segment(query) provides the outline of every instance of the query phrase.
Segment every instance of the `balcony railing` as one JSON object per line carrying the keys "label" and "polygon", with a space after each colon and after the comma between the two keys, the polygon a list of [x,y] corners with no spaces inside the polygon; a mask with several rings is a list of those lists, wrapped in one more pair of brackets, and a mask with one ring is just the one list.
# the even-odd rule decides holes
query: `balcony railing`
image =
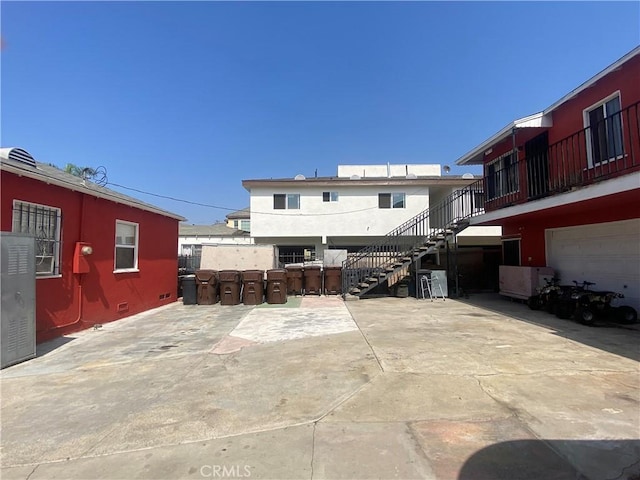
{"label": "balcony railing", "polygon": [[545,148],[524,148],[524,157],[516,159],[516,151],[502,163],[501,168],[491,172],[485,176],[485,209],[490,211],[559,193],[629,173],[640,168],[640,101]]}

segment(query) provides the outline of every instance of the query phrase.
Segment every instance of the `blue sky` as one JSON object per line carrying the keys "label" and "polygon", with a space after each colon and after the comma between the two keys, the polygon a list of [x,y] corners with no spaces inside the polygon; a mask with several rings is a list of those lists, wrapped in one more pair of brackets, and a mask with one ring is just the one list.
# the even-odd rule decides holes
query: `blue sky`
{"label": "blue sky", "polygon": [[[452,166],[456,159],[514,119],[541,110],[640,44],[640,2],[53,2],[2,2],[0,8],[3,45],[1,56],[1,145],[22,147],[40,161],[57,165],[106,166],[110,183],[235,210],[248,206],[249,196],[240,183],[244,179],[293,177],[297,174],[332,176],[340,164],[433,163]],[[223,219],[228,210],[194,206],[115,188],[186,217],[190,223],[210,223]],[[451,173],[480,172],[476,169],[454,167]]]}

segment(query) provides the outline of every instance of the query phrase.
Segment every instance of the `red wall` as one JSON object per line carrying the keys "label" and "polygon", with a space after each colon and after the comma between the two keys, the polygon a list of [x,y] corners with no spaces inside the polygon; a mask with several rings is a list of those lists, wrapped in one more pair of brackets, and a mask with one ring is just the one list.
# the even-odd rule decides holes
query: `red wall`
{"label": "red wall", "polygon": [[[521,129],[516,132],[515,146],[519,147],[518,158],[521,162],[519,166],[519,192],[512,195],[507,200],[503,199],[487,202],[486,209],[491,211],[510,203],[522,203],[527,201],[527,175],[524,146],[527,141],[548,130],[550,146],[584,129],[583,111],[604,99],[615,92],[620,91],[621,105],[623,109],[640,101],[640,56],[636,56],[571,99],[565,102],[552,112],[553,126],[547,129],[541,128]],[[586,147],[584,134],[570,142],[572,150],[566,163],[558,164],[559,158],[550,158],[549,172],[552,177],[560,176],[565,177],[575,171],[575,176],[587,183],[595,172],[586,170]],[[502,141],[491,146],[492,152],[484,160],[484,175],[487,176],[487,164],[514,148],[511,135]],[[626,152],[637,152],[638,126],[633,119],[629,119],[630,125],[625,125],[624,138]],[[611,175],[616,176],[615,168]],[[634,145],[629,144],[633,141]]]}
{"label": "red wall", "polygon": [[[83,329],[98,323],[105,323],[169,303],[176,300],[178,220],[66,189],[2,171],[1,182],[0,227],[2,231],[12,231],[12,208],[14,199],[60,208],[62,213],[60,268],[61,276],[57,278],[37,278],[36,283],[36,325],[38,342]],[[138,263],[139,273],[114,273],[115,219],[139,223]],[[90,272],[82,275],[71,273],[75,244],[79,241],[90,243],[94,253],[88,257]],[[161,300],[160,296],[169,293],[168,297]]]}
{"label": "red wall", "polygon": [[549,131],[549,143],[552,144],[584,128],[583,110],[595,104],[616,91],[620,91],[621,106],[623,109],[628,106],[640,101],[640,56],[636,56],[624,64],[624,66],[610,73],[572,99],[569,100],[556,109],[552,114],[553,118],[553,126]]}
{"label": "red wall", "polygon": [[528,266],[546,266],[545,235],[545,229],[594,224],[640,218],[640,204],[638,200],[639,190],[636,190],[556,207],[502,220],[503,232],[503,237],[521,237],[521,264]]}

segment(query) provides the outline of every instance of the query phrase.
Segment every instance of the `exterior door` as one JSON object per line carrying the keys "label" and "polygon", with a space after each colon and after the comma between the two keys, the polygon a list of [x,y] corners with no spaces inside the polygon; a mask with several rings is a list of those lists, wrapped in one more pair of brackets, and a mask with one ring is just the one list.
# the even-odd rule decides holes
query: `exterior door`
{"label": "exterior door", "polygon": [[525,159],[527,167],[527,176],[528,198],[532,199],[545,196],[549,189],[548,141],[548,133],[544,132],[525,143]]}

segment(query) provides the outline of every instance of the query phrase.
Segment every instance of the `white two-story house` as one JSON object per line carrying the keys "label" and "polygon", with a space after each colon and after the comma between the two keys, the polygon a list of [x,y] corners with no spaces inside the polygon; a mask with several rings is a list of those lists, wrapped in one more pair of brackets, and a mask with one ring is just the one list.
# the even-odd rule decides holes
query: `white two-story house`
{"label": "white two-story house", "polygon": [[[345,249],[350,252],[355,252],[368,245],[384,238],[390,231],[444,199],[455,190],[468,185],[474,181],[473,175],[458,176],[441,174],[441,165],[418,164],[384,165],[339,165],[336,177],[306,177],[299,175],[292,178],[244,180],[242,185],[250,192],[251,236],[257,244],[272,244],[278,246],[282,263],[321,259],[325,249]],[[473,238],[481,244],[500,243],[500,230],[493,227],[480,227],[463,232],[460,242],[465,242],[464,238]]]}

